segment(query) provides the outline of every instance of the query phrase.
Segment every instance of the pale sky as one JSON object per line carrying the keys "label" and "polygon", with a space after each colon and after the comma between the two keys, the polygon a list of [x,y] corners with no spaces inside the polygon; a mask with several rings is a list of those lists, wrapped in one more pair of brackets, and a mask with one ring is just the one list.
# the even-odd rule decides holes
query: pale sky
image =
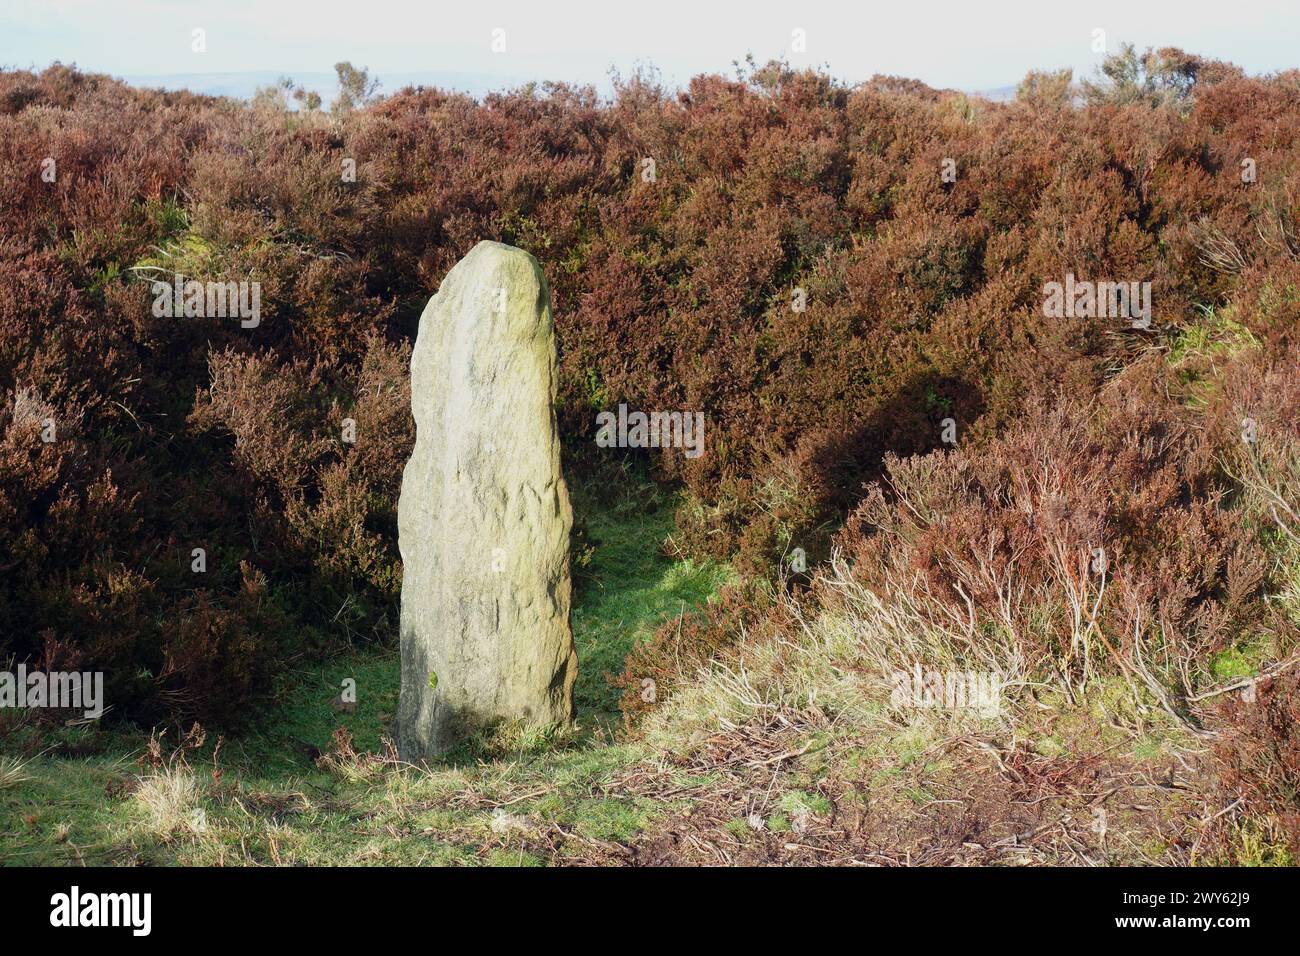
{"label": "pale sky", "polygon": [[[1254,74],[1300,65],[1300,0],[1105,0],[1059,3],[1049,0],[804,0],[725,2],[718,0],[478,0],[474,2],[353,0],[0,0],[0,65],[41,68],[56,60],[116,76],[269,70],[281,73],[328,71],[343,58],[375,72],[451,71],[604,84],[611,66],[627,74],[639,63],[653,63],[672,84],[701,72],[731,72],[731,62],[752,52],[760,62],[782,55],[795,66],[826,66],[837,79],[856,81],[881,73],[916,77],[936,87],[982,89],[1015,84],[1028,69],[1070,66],[1087,75],[1102,57],[1092,50],[1093,29],[1102,28],[1110,51],[1126,40],[1140,47],[1170,45],[1236,63]],[[792,29],[806,30],[807,53],[791,52]],[[206,30],[206,53],[191,50],[193,29]],[[492,52],[493,29],[505,30],[506,52]]]}

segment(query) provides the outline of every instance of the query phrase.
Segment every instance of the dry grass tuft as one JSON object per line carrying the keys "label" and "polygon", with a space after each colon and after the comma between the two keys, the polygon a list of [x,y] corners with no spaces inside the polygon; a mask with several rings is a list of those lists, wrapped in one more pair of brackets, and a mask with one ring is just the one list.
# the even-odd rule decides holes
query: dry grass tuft
{"label": "dry grass tuft", "polygon": [[0,757],[0,790],[5,790],[31,779],[29,775],[25,773],[26,762],[16,757]]}
{"label": "dry grass tuft", "polygon": [[203,828],[201,810],[202,789],[194,773],[186,766],[177,764],[160,770],[140,779],[132,799],[144,813],[144,825],[150,833],[162,839],[167,839],[179,833],[199,833]]}

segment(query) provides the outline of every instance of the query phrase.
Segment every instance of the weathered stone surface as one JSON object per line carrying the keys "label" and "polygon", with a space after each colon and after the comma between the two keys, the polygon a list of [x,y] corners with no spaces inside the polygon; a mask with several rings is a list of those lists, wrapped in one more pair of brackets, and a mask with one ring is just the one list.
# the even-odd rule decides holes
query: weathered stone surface
{"label": "weathered stone surface", "polygon": [[401,683],[397,733],[401,757],[414,761],[447,752],[473,730],[503,719],[545,724],[571,720],[577,662],[570,625],[569,538],[573,515],[562,474],[555,414],[556,356],[547,285],[537,260],[522,250],[495,242],[481,242],[449,273],[422,315],[411,365],[412,404],[417,430],[415,449],[405,469],[399,505],[399,544],[404,565],[401,607]]}

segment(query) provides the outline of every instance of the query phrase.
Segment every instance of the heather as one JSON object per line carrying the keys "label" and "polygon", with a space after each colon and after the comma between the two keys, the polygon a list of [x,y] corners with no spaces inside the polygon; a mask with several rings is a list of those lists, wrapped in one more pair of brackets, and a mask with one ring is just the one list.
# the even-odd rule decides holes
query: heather
{"label": "heather", "polygon": [[[1221,839],[1298,850],[1294,655],[1300,604],[1300,379],[1295,328],[1300,311],[1300,74],[1250,77],[1232,66],[1168,50],[1118,56],[1095,82],[1033,73],[1005,104],[887,76],[850,88],[824,74],[751,63],[668,90],[649,71],[620,80],[608,101],[590,89],[542,84],[482,99],[416,88],[333,113],[140,89],[66,67],[0,74],[0,655],[53,669],[104,669],[114,719],[247,728],[273,703],[279,674],[359,646],[393,648],[401,574],[394,509],[413,439],[407,361],[418,315],[447,272],[481,238],[519,245],[540,260],[550,286],[560,353],[559,418],[566,467],[592,513],[626,506],[612,489],[643,473],[657,490],[633,498],[675,503],[654,544],[687,570],[728,562],[738,578],[712,603],[670,615],[657,633],[594,650],[580,684],[601,712],[619,690],[629,730],[708,752],[708,727],[790,716],[774,735],[878,719],[866,678],[919,656],[1007,674],[1020,707],[1051,691],[1078,708],[1103,695],[1106,722],[1187,735],[1215,758],[1218,787],[1262,821]],[[705,454],[597,448],[595,415],[619,406],[704,413]],[[1044,285],[1067,277],[1150,284],[1154,320],[1145,328],[1113,316],[1049,318],[1042,311]],[[260,282],[261,321],[155,315],[151,281],[180,275],[204,282]],[[843,692],[809,701],[799,681]]]}

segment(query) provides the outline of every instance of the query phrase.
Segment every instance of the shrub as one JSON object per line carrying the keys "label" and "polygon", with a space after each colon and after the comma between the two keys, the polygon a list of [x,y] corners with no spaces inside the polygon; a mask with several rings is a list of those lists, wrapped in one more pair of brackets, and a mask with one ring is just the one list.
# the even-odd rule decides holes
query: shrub
{"label": "shrub", "polygon": [[1247,702],[1237,695],[1227,697],[1219,710],[1228,731],[1215,748],[1222,763],[1220,784],[1225,806],[1240,806],[1239,816],[1265,821],[1287,847],[1292,859],[1300,857],[1300,678],[1293,672],[1263,682],[1254,688],[1254,698]]}

